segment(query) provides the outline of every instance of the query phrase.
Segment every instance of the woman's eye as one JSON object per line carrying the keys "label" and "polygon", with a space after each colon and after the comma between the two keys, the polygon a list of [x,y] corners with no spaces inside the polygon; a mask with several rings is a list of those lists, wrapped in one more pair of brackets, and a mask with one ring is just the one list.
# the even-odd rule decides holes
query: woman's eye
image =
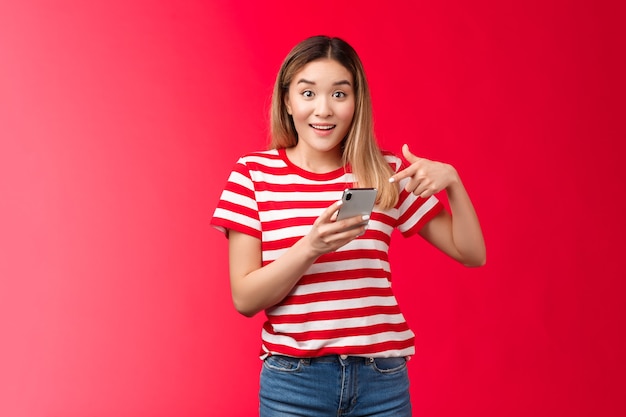
{"label": "woman's eye", "polygon": [[342,98],[346,97],[346,94],[344,92],[338,91],[333,94],[333,97],[338,98]]}
{"label": "woman's eye", "polygon": [[306,97],[313,97],[313,92],[309,90],[307,90],[303,92],[302,95]]}

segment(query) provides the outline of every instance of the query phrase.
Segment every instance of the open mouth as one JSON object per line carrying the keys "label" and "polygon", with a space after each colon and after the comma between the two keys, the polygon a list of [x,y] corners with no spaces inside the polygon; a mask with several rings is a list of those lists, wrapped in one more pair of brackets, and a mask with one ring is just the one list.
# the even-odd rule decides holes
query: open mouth
{"label": "open mouth", "polygon": [[319,130],[323,130],[326,131],[331,130],[337,126],[335,125],[323,125],[311,124],[310,126],[315,129]]}

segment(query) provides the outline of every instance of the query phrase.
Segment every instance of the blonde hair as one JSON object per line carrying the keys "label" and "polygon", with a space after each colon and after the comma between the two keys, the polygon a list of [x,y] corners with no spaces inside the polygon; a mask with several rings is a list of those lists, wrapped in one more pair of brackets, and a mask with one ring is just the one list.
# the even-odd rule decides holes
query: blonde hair
{"label": "blonde hair", "polygon": [[313,36],[302,41],[293,48],[283,62],[277,76],[273,91],[270,118],[270,149],[277,149],[293,147],[298,143],[298,136],[292,119],[287,110],[285,99],[294,76],[307,64],[318,59],[332,59],[344,66],[353,75],[355,96],[355,109],[352,124],[343,142],[343,163],[350,164],[358,187],[374,187],[378,189],[377,204],[386,210],[397,205],[399,191],[397,185],[388,182],[388,178],[394,173],[389,164],[385,159],[379,147],[374,133],[371,98],[363,65],[355,50],[347,43],[341,39],[324,36]]}

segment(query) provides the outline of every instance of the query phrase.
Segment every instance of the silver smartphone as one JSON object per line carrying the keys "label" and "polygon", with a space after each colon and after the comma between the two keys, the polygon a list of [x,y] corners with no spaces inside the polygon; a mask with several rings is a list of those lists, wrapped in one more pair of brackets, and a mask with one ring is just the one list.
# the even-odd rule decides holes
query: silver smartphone
{"label": "silver smartphone", "polygon": [[371,215],[376,199],[377,193],[377,189],[373,188],[349,188],[343,191],[342,199],[343,203],[339,209],[337,220],[340,220],[360,215]]}

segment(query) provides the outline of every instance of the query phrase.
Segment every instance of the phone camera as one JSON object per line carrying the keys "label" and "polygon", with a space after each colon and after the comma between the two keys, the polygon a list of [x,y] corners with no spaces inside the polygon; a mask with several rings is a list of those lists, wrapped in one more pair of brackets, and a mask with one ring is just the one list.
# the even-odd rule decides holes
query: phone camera
{"label": "phone camera", "polygon": [[347,193],[346,196],[346,200],[350,200],[352,198],[352,194],[351,193]]}

